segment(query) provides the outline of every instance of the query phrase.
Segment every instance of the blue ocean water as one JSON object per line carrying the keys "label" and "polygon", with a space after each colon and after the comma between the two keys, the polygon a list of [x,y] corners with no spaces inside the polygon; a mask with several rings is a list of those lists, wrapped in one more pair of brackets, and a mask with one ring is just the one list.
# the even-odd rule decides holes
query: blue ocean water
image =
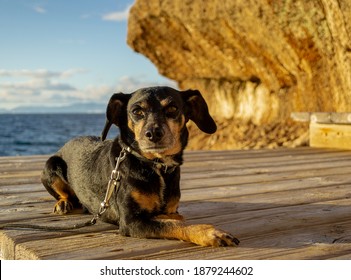
{"label": "blue ocean water", "polygon": [[[51,154],[56,152],[64,143],[70,139],[78,136],[91,135],[100,136],[105,123],[105,114],[0,114],[0,156],[33,155]],[[110,138],[115,137],[118,133],[118,128],[112,128],[109,134]]]}

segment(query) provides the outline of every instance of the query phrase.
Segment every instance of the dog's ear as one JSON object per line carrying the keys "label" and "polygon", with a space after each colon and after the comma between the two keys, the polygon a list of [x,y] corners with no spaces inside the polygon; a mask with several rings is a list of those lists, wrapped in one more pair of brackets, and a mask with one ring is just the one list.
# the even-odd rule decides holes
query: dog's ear
{"label": "dog's ear", "polygon": [[216,133],[217,127],[214,121],[210,115],[206,102],[198,90],[187,90],[180,93],[186,105],[185,112],[187,119],[191,120],[197,125],[199,129],[206,133],[211,134]]}
{"label": "dog's ear", "polygon": [[109,130],[113,123],[114,124],[119,127],[123,124],[127,123],[127,105],[130,98],[130,94],[117,93],[112,95],[107,106],[106,113],[106,122],[101,137],[102,141],[105,140]]}

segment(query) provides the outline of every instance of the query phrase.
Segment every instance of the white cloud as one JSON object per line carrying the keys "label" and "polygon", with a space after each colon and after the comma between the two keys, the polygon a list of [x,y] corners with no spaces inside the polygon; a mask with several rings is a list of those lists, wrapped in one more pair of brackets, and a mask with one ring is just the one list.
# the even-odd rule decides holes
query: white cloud
{"label": "white cloud", "polygon": [[87,73],[89,71],[86,69],[79,68],[75,68],[73,69],[69,69],[64,71],[60,73],[60,77],[65,78],[74,76],[74,75]]}
{"label": "white cloud", "polygon": [[[140,88],[145,87],[161,85],[161,82],[155,82],[146,80],[142,77],[135,77],[125,76],[118,78],[114,84],[107,85],[105,84],[88,84],[83,86],[75,85],[70,79],[89,71],[83,69],[70,69],[63,71],[50,71],[45,69],[31,70],[24,69],[18,70],[12,70],[0,69],[0,109],[12,109],[12,108],[26,105],[39,106],[57,106],[68,105],[79,102],[86,102],[107,103],[112,94],[117,92],[130,93]],[[165,79],[162,85],[176,86],[175,82],[170,81]]]}
{"label": "white cloud", "polygon": [[46,9],[40,6],[35,6],[34,8],[35,12],[42,14],[43,14],[47,13]]}
{"label": "white cloud", "polygon": [[102,17],[103,20],[110,21],[126,21],[128,18],[130,9],[132,5],[128,5],[125,10],[121,11],[113,12],[105,14]]}
{"label": "white cloud", "polygon": [[10,70],[0,69],[0,77],[26,77],[41,78],[57,76],[59,74],[58,72],[54,72],[43,69],[33,70],[22,69],[18,70]]}
{"label": "white cloud", "polygon": [[87,70],[78,68],[76,69],[69,69],[61,72],[55,71],[51,71],[44,69],[30,70],[26,69],[14,70],[10,70],[0,69],[0,78],[3,77],[24,77],[40,79],[57,78],[65,78],[73,76],[77,74],[79,74],[87,72]]}
{"label": "white cloud", "polygon": [[166,80],[161,84],[160,82],[150,81],[144,79],[139,77],[140,78],[128,76],[123,76],[121,77],[120,77],[116,86],[115,87],[115,92],[131,93],[141,88],[155,86],[162,86],[160,85],[166,86],[177,87],[175,82],[170,80]]}
{"label": "white cloud", "polygon": [[41,79],[37,79],[35,80],[30,80],[22,82],[18,82],[14,83],[8,82],[0,83],[0,88],[1,86],[0,92],[10,91],[21,91],[25,94],[30,94],[31,90],[38,91],[44,91],[42,90],[51,91],[59,90],[62,91],[71,91],[76,89],[71,85],[66,83],[62,83],[55,81]]}
{"label": "white cloud", "polygon": [[0,108],[11,108],[27,104],[40,105],[55,104],[56,100],[52,98],[57,94],[65,96],[73,95],[78,89],[67,80],[76,75],[86,72],[84,69],[70,69],[63,71],[50,71],[45,69],[31,70],[26,69],[12,70],[0,69],[0,97],[1,101]]}

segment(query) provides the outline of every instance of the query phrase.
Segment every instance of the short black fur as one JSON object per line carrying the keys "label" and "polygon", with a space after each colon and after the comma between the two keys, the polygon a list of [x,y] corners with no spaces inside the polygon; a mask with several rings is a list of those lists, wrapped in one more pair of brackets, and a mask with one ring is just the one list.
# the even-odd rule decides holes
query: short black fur
{"label": "short black fur", "polygon": [[[117,158],[124,146],[132,149],[121,164],[120,170],[122,177],[118,190],[113,193],[110,202],[110,206],[102,216],[104,221],[118,225],[120,234],[143,238],[158,238],[181,239],[205,246],[231,246],[240,242],[230,234],[215,228],[211,225],[187,225],[178,211],[178,205],[180,197],[180,166],[183,161],[183,151],[187,144],[188,138],[187,121],[192,120],[204,133],[215,133],[216,125],[209,113],[207,104],[198,90],[178,91],[168,87],[153,87],[141,89],[131,94],[118,93],[113,95],[108,104],[106,113],[107,119],[101,138],[95,137],[81,137],[73,139],[64,145],[55,155],[48,159],[42,175],[42,182],[49,193],[58,200],[53,211],[59,214],[65,214],[69,212],[80,204],[93,213],[97,213],[104,198],[111,172],[115,166]],[[112,124],[118,126],[120,131],[119,137],[113,140],[106,140],[107,134]]]}

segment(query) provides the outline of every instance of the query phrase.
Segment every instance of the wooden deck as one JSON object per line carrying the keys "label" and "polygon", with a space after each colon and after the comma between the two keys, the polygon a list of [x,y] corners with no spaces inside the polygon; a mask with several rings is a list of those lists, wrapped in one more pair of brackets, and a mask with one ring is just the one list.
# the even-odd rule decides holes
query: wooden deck
{"label": "wooden deck", "polygon": [[[1,258],[6,259],[351,259],[351,151],[305,148],[292,149],[203,152],[187,152],[182,170],[182,196],[180,212],[185,215],[190,223],[212,223],[223,229],[231,232],[241,240],[240,246],[231,248],[209,248],[199,247],[185,242],[169,240],[150,240],[122,237],[114,226],[100,222],[97,225],[72,231],[51,232],[32,230],[0,230]],[[91,215],[77,214],[59,216],[51,213],[54,202],[53,198],[44,190],[39,180],[40,172],[47,157],[40,156],[30,157],[8,157],[0,158],[0,223],[14,222],[29,223],[40,225],[69,225],[90,219]]]}

